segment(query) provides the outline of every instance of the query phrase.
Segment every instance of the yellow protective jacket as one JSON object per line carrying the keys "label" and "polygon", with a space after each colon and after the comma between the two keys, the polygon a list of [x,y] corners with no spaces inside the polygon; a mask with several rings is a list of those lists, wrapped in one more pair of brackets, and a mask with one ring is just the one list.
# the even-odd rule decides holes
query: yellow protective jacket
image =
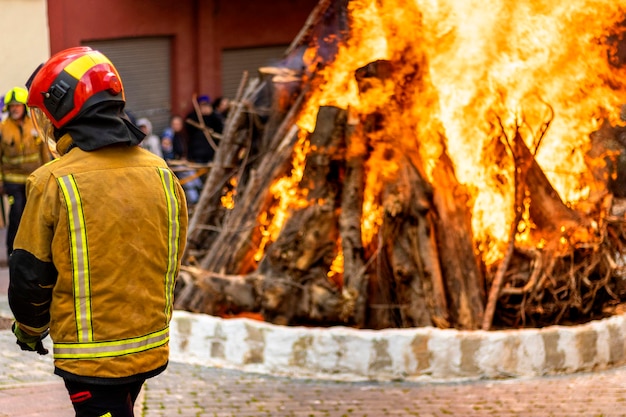
{"label": "yellow protective jacket", "polygon": [[[183,189],[162,159],[137,146],[114,144],[89,152],[73,147],[63,156],[41,167],[30,176],[27,183],[27,202],[9,262],[10,271],[9,302],[17,322],[30,333],[39,334],[49,327],[53,344],[55,373],[65,378],[94,383],[120,383],[153,376],[165,369],[168,361],[169,322],[172,315],[174,286],[186,240],[188,217]],[[65,135],[58,144],[71,143],[71,136]]]}
{"label": "yellow protective jacket", "polygon": [[22,126],[9,117],[0,123],[0,149],[1,183],[7,182],[14,183],[25,184],[29,175],[37,168],[50,160],[50,155],[47,146],[38,136],[36,130],[30,117],[25,115]]}

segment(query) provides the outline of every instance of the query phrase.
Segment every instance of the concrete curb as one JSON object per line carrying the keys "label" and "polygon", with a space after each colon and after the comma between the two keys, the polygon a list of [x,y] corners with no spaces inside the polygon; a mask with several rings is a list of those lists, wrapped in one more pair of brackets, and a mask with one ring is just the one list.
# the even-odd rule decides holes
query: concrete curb
{"label": "concrete curb", "polygon": [[[279,326],[247,319],[226,319],[183,311],[174,311],[170,334],[171,361],[205,366],[235,369],[243,371],[300,378],[353,381],[367,380],[378,381],[400,380],[413,381],[463,381],[565,374],[610,368],[626,364],[626,315],[619,315],[577,326],[552,326],[540,329],[493,331],[460,331],[449,329],[424,328],[373,330],[358,330],[344,327],[316,328]],[[0,299],[0,317],[12,317],[5,294]]]}
{"label": "concrete curb", "polygon": [[371,330],[360,330],[339,327],[325,328],[286,327],[245,319],[222,319],[211,316],[175,310],[171,328],[171,360],[206,366],[232,368],[246,371],[293,377],[338,380],[373,380],[442,381],[488,379],[566,374],[612,367],[626,363],[626,317],[621,315],[576,326],[554,326],[538,329],[495,331],[464,331],[430,328]]}

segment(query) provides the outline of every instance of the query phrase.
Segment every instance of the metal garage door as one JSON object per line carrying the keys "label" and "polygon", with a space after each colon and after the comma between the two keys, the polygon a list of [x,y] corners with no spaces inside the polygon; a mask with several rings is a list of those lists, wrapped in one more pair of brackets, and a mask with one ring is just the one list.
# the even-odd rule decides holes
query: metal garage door
{"label": "metal garage door", "polygon": [[170,90],[170,37],[150,37],[146,38],[120,39],[101,41],[94,41],[86,42],[85,45],[101,51],[111,60],[118,70],[122,79],[126,93],[126,109],[136,117],[147,117],[152,122],[154,134],[159,135],[168,124],[171,109]]}
{"label": "metal garage door", "polygon": [[258,67],[268,66],[276,64],[283,56],[289,45],[280,46],[222,50],[222,77],[223,95],[231,99],[235,97],[244,71],[248,70],[250,78],[258,76]]}

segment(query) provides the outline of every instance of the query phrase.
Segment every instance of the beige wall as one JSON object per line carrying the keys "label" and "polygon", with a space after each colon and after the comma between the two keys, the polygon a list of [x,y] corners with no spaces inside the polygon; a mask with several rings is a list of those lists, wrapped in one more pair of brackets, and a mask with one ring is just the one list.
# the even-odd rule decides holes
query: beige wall
{"label": "beige wall", "polygon": [[14,86],[24,87],[25,83],[35,68],[49,57],[49,33],[47,13],[47,0],[0,0],[0,96],[4,96],[7,91]]}

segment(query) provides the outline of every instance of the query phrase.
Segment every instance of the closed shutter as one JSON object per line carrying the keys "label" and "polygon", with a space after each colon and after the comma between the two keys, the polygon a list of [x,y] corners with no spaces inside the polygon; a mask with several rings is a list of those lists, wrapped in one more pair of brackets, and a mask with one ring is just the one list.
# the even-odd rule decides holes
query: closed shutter
{"label": "closed shutter", "polygon": [[258,70],[260,67],[276,65],[283,57],[289,45],[280,46],[222,50],[222,78],[223,96],[227,97],[231,99],[235,98],[244,71],[248,71],[250,78],[258,76]]}
{"label": "closed shutter", "polygon": [[150,37],[148,38],[117,39],[85,42],[85,46],[89,46],[102,52],[110,59],[120,73],[126,94],[126,108],[135,118],[146,117],[151,121],[154,133],[159,136],[168,125],[171,109],[170,66],[170,37]]}

